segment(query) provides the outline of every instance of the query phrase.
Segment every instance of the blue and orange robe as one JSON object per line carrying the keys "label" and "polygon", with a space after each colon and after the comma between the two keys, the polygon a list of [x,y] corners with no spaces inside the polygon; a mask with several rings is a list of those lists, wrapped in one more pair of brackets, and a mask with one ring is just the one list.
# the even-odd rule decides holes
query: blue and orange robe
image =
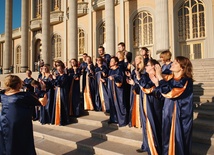
{"label": "blue and orange robe", "polygon": [[109,112],[110,109],[109,104],[108,94],[107,87],[106,83],[101,82],[100,80],[101,78],[103,79],[108,76],[108,70],[106,66],[104,65],[100,66],[102,67],[96,67],[95,70],[96,83],[95,84],[95,104],[97,108],[98,112],[99,111],[103,110],[101,111],[107,112],[105,111]]}
{"label": "blue and orange robe", "polygon": [[124,96],[123,77],[124,75],[122,69],[121,71],[119,67],[117,69],[113,70],[109,70],[108,76],[112,76],[113,78],[113,80],[110,80],[108,77],[108,91],[110,107],[110,118],[109,122],[112,123],[118,123],[120,127],[123,126],[127,125],[128,122],[127,119],[126,105],[124,101]]}
{"label": "blue and orange robe", "polygon": [[86,82],[83,94],[84,98],[84,110],[97,110],[98,107],[96,107],[95,102],[95,67],[92,63],[90,66],[90,69],[86,68]]}
{"label": "blue and orange robe", "polygon": [[146,151],[150,154],[155,155],[161,154],[162,142],[162,135],[161,137],[162,130],[161,132],[162,126],[162,111],[164,99],[161,94],[158,87],[156,89],[155,85],[150,79],[147,73],[143,74],[142,75],[140,81],[139,79],[139,84],[141,89],[140,93],[140,97],[141,101],[140,102],[141,116],[143,135],[143,143],[141,147],[142,150]]}
{"label": "blue and orange robe", "polygon": [[54,94],[54,87],[52,82],[53,80],[49,77],[44,77],[41,79],[46,85],[46,90],[47,100],[47,104],[45,105],[40,107],[40,120],[41,124],[51,123],[52,114],[53,110]]}
{"label": "blue and orange robe", "polygon": [[68,75],[66,74],[61,75],[57,76],[55,80],[54,79],[55,92],[53,108],[52,118],[51,123],[57,125],[65,125],[69,123],[68,99],[68,94],[69,90],[68,83]]}
{"label": "blue and orange robe", "polygon": [[68,68],[69,83],[70,87],[69,92],[69,115],[75,116],[79,116],[80,114],[81,109],[80,108],[80,78],[81,72],[79,68],[78,67],[75,73],[74,69],[70,68],[69,70]]}
{"label": "blue and orange robe", "polygon": [[165,99],[163,110],[162,128],[163,146],[162,155],[191,155],[192,132],[193,122],[193,80],[189,78],[182,77],[178,79],[176,79],[171,76],[171,80],[169,77],[166,82],[166,80],[162,80],[159,82],[160,88],[160,90]]}

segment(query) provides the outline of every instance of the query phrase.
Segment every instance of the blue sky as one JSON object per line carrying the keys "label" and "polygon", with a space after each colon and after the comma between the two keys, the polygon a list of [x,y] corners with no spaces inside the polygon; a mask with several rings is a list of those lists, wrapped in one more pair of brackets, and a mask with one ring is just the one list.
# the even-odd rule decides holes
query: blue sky
{"label": "blue sky", "polygon": [[[17,28],[21,26],[21,0],[13,0],[13,29]],[[5,31],[5,1],[7,0],[0,0],[0,34],[4,33]]]}

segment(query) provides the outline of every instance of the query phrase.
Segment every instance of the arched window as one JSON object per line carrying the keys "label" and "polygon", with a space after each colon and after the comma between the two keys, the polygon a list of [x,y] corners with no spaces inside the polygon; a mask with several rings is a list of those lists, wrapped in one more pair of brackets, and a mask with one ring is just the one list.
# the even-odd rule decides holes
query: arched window
{"label": "arched window", "polygon": [[21,58],[21,46],[18,46],[16,50],[16,67],[15,65],[16,69],[16,73],[19,73],[20,72]]}
{"label": "arched window", "polygon": [[36,8],[37,6],[36,12],[36,16],[37,18],[41,18],[42,16],[42,0],[37,0],[36,3]]}
{"label": "arched window", "polygon": [[52,0],[52,9],[50,10],[55,11],[61,10],[61,0]]}
{"label": "arched window", "polygon": [[106,33],[105,26],[105,22],[103,22],[100,26],[98,30],[99,34],[99,36],[98,41],[99,39],[98,45],[104,45],[106,41]]}
{"label": "arched window", "polygon": [[79,28],[78,31],[78,55],[80,55],[84,53],[85,53],[85,33],[83,29]]}
{"label": "arched window", "polygon": [[52,57],[54,60],[59,59],[61,59],[61,51],[62,53],[61,48],[61,44],[62,46],[61,40],[61,36],[57,34],[55,34],[52,38]]}
{"label": "arched window", "polygon": [[18,46],[16,52],[16,64],[19,65],[21,64],[21,46]]}
{"label": "arched window", "polygon": [[205,37],[205,20],[204,5],[202,1],[200,0],[185,0],[180,7],[178,11],[178,37],[180,44],[181,50],[181,54],[189,58],[193,59],[202,58],[203,44],[203,40]]}
{"label": "arched window", "polygon": [[143,12],[140,12],[134,17],[133,22],[133,44],[135,49],[144,46],[149,46],[153,45],[153,19],[150,13],[146,11],[141,11]]}

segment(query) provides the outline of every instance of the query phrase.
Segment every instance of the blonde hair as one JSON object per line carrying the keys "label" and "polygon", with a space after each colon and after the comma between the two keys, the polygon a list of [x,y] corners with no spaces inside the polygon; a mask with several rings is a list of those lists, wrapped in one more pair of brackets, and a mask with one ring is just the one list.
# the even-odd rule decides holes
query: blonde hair
{"label": "blonde hair", "polygon": [[122,61],[125,57],[125,53],[122,51],[120,51],[116,52],[120,54],[120,57],[118,57],[119,60],[122,59]]}
{"label": "blonde hair", "polygon": [[[18,76],[14,75],[7,75],[4,80],[5,89],[7,90],[14,89],[20,89],[21,87],[22,81]],[[18,88],[19,85],[20,88]]]}
{"label": "blonde hair", "polygon": [[136,58],[134,59],[139,58],[141,62],[137,67],[137,64],[135,64],[136,69],[139,69],[139,71],[143,71],[145,67],[144,63],[144,59],[142,55],[139,55],[135,57]]}

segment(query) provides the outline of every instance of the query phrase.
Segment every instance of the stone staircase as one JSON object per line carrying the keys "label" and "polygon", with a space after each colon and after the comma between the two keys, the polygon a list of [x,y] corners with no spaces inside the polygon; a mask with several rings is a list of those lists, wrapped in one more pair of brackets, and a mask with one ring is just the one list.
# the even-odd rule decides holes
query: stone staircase
{"label": "stone staircase", "polygon": [[[88,111],[81,117],[72,119],[73,123],[66,126],[42,125],[38,122],[33,122],[34,128],[34,134],[36,150],[38,155],[90,155],[94,154],[99,155],[120,155],[122,154],[131,155],[140,154],[135,151],[141,146],[142,140],[142,131],[141,129],[125,127],[119,127],[115,124],[107,124],[109,116],[102,112]],[[193,138],[192,155],[214,155],[214,82],[214,59],[203,59],[201,60],[194,60],[192,61],[194,68],[194,117]],[[146,155],[148,153],[141,153],[142,155]]]}
{"label": "stone staircase", "polygon": [[[122,127],[118,128],[117,124],[108,124],[108,116],[102,112],[89,111],[86,115],[78,118],[73,118],[72,123],[66,126],[42,125],[38,122],[34,122],[34,133],[36,150],[38,155],[54,154],[79,155],[90,155],[94,154],[101,155],[120,155],[124,154],[129,155],[137,155],[136,149],[140,148],[142,141],[142,130],[136,128]],[[146,155],[147,153],[142,154]]]}
{"label": "stone staircase", "polygon": [[196,155],[213,155],[214,153],[214,59],[202,59],[198,60],[193,60],[192,62],[193,66],[194,78],[195,82],[194,83],[194,104],[195,102],[194,115],[193,136],[193,154]]}

